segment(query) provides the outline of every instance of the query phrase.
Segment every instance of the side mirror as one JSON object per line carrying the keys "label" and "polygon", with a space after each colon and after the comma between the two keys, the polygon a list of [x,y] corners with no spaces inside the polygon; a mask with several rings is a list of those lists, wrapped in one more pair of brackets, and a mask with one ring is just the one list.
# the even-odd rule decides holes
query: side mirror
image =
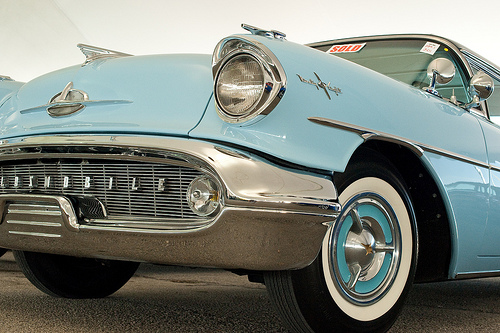
{"label": "side mirror", "polygon": [[442,84],[446,84],[450,82],[454,78],[455,74],[455,68],[453,63],[449,60],[445,58],[437,58],[432,61],[428,66],[427,70],[427,74],[431,79],[430,86],[425,90],[439,97],[439,94],[435,88],[436,83]]}
{"label": "side mirror", "polygon": [[488,99],[492,94],[494,90],[494,82],[492,78],[483,71],[479,71],[471,78],[469,85],[470,92],[473,97],[477,96],[481,102],[482,101]]}
{"label": "side mirror", "polygon": [[473,107],[478,107],[481,101],[488,99],[492,94],[494,90],[494,82],[492,78],[483,71],[480,70],[472,77],[469,83],[469,91],[472,98],[471,102],[464,105],[465,109],[469,109]]}

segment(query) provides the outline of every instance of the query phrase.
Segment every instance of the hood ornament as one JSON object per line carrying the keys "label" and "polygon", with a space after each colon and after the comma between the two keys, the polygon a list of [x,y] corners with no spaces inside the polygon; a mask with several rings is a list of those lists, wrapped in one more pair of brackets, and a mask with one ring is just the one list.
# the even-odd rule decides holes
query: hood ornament
{"label": "hood ornament", "polygon": [[86,106],[82,102],[89,100],[88,94],[80,90],[73,89],[73,82],[69,82],[62,91],[51,98],[47,106],[47,113],[53,117],[57,117],[69,115],[81,110]]}
{"label": "hood ornament", "polygon": [[56,94],[49,100],[47,104],[41,105],[20,110],[20,114],[27,114],[46,111],[51,117],[61,117],[70,115],[82,110],[87,106],[115,106],[133,103],[131,100],[120,100],[116,99],[106,100],[90,100],[88,94],[84,91],[73,88],[73,82],[69,82],[61,92]]}
{"label": "hood ornament", "polygon": [[259,35],[274,38],[274,39],[285,40],[286,38],[286,34],[278,31],[276,30],[268,30],[262,29],[246,24],[242,24],[241,27],[254,35]]}
{"label": "hood ornament", "polygon": [[85,66],[92,62],[100,59],[113,58],[125,57],[132,56],[131,54],[115,51],[99,47],[83,44],[77,44],[77,46],[85,56],[86,60],[82,66]]}
{"label": "hood ornament", "polygon": [[300,81],[314,86],[319,90],[320,88],[324,90],[329,100],[332,100],[328,91],[330,91],[334,92],[336,96],[337,96],[342,93],[341,89],[336,87],[331,87],[331,83],[330,82],[326,83],[322,81],[318,74],[315,72],[313,72],[316,77],[318,81],[319,82],[316,82],[311,79],[308,80],[303,78],[301,75],[297,74],[298,78],[299,77]]}

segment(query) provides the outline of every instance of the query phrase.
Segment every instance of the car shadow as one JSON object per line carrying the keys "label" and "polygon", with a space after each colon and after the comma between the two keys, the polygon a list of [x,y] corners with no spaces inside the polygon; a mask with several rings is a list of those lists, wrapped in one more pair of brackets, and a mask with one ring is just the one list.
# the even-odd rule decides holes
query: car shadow
{"label": "car shadow", "polygon": [[[262,285],[248,282],[247,278],[221,270],[143,265],[132,279],[120,291],[109,297],[101,299],[79,300],[48,297],[32,286],[22,274],[14,261],[11,253],[7,253],[0,261],[0,321],[4,332],[120,332],[286,332]],[[483,279],[422,284],[414,286],[399,318],[389,332],[485,332],[500,331],[500,278]]]}

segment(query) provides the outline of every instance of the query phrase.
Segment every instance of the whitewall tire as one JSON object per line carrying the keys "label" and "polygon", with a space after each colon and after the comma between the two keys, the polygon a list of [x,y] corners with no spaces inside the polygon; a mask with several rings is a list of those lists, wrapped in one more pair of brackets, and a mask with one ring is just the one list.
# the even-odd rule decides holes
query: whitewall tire
{"label": "whitewall tire", "polygon": [[351,184],[340,194],[339,201],[344,206],[343,214],[329,230],[323,242],[322,253],[322,260],[325,279],[329,291],[339,308],[350,317],[360,321],[371,321],[383,316],[396,304],[404,289],[411,270],[413,241],[411,222],[404,203],[396,190],[388,183],[378,178],[366,177]]}
{"label": "whitewall tire", "polygon": [[265,282],[271,298],[289,329],[294,332],[384,332],[392,325],[400,311],[413,282],[417,258],[417,240],[416,225],[410,198],[407,191],[396,170],[385,160],[376,158],[374,162],[360,162],[351,164],[344,174],[336,178],[340,194],[339,200],[343,207],[341,215],[328,227],[319,256],[309,267],[296,271],[269,272],[265,274]]}

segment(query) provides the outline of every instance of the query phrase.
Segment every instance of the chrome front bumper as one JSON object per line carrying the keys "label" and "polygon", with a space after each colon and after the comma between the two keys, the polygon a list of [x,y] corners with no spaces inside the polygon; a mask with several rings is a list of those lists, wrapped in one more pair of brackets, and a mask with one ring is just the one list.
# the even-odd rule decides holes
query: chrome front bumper
{"label": "chrome front bumper", "polygon": [[336,202],[337,194],[332,182],[328,177],[282,168],[256,156],[222,146],[195,140],[115,136],[42,136],[0,142],[0,165],[16,162],[20,166],[26,161],[65,161],[69,159],[98,159],[155,163],[173,163],[190,166],[217,179],[222,187],[221,207],[217,214],[208,218],[203,222],[187,220],[130,216],[83,218],[76,210],[73,196],[63,189],[44,188],[42,179],[37,187],[25,180],[30,174],[15,176],[16,187],[12,185],[13,180],[2,174],[0,184],[7,184],[0,195],[0,247],[21,250],[87,257],[110,258],[168,264],[218,267],[232,269],[273,270],[301,268],[313,261],[319,251],[327,223],[333,221],[341,209]]}

